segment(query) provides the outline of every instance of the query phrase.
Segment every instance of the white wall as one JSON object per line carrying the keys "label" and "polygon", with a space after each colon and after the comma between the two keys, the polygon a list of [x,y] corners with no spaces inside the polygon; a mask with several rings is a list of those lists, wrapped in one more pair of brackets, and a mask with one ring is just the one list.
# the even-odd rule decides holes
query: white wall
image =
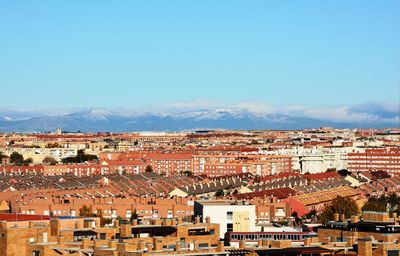
{"label": "white wall", "polygon": [[223,238],[225,233],[227,232],[227,223],[233,223],[233,220],[227,221],[227,212],[249,212],[250,227],[250,231],[258,231],[261,229],[256,226],[256,210],[255,205],[203,205],[203,209],[202,216],[204,222],[206,217],[210,217],[211,223],[216,223],[220,224],[220,238]]}

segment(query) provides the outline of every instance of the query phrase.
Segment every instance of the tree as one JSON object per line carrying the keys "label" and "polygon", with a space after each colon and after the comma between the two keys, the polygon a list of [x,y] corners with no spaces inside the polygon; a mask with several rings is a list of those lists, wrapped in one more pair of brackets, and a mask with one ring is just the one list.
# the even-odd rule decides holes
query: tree
{"label": "tree", "polygon": [[367,202],[366,202],[362,208],[362,211],[372,211],[385,212],[387,211],[386,202],[385,200],[381,200],[380,198],[372,197],[370,197]]}
{"label": "tree", "polygon": [[79,216],[88,217],[94,217],[95,215],[92,210],[92,206],[83,205],[82,208],[79,209]]}
{"label": "tree", "polygon": [[153,169],[151,165],[147,165],[145,171],[145,172],[150,173],[154,172],[153,171]]}
{"label": "tree", "polygon": [[185,171],[182,173],[186,176],[193,176],[194,175],[193,172],[186,170],[188,171]]}
{"label": "tree", "polygon": [[27,166],[33,162],[32,158],[29,158],[25,160],[24,159],[23,164],[25,166]]}
{"label": "tree", "polygon": [[377,211],[385,212],[387,211],[391,213],[395,212],[399,214],[400,212],[400,198],[396,193],[392,193],[388,195],[383,195],[378,198],[376,197],[370,197],[363,207],[362,209],[364,210]]}
{"label": "tree", "polygon": [[380,198],[384,201],[386,201],[390,212],[395,212],[399,211],[400,207],[399,208],[400,202],[400,198],[396,193],[392,193],[387,196],[382,198]]}
{"label": "tree", "polygon": [[124,220],[122,217],[123,216],[118,215],[116,219],[119,221],[117,222],[121,224]]}
{"label": "tree", "polygon": [[59,143],[55,142],[54,143],[50,143],[46,144],[45,148],[46,147],[47,148],[59,148],[60,147]]}
{"label": "tree", "polygon": [[338,170],[338,174],[340,174],[342,176],[346,176],[352,174],[346,169],[340,169],[342,170]]}
{"label": "tree", "polygon": [[112,219],[108,218],[106,218],[103,216],[103,212],[102,209],[98,208],[97,208],[96,212],[97,212],[96,214],[92,214],[93,217],[99,217],[100,221],[100,227],[104,227],[106,224],[110,224],[112,223]]}
{"label": "tree", "polygon": [[45,157],[42,161],[43,164],[50,165],[55,165],[57,164],[57,160],[54,160],[56,159],[50,156],[46,156],[48,157]]}
{"label": "tree", "polygon": [[223,189],[218,189],[220,190],[216,191],[215,196],[218,197],[223,197],[224,196],[224,192]]}
{"label": "tree", "polygon": [[135,209],[131,215],[130,220],[132,223],[132,220],[139,219],[138,211]]}
{"label": "tree", "polygon": [[103,216],[103,212],[102,209],[98,208],[96,211],[96,214],[94,214],[92,210],[92,206],[83,205],[82,208],[79,209],[79,216],[88,217],[99,217],[100,221],[100,226],[103,227],[107,224],[109,224],[113,221],[112,220]]}
{"label": "tree", "polygon": [[108,225],[112,223],[112,219],[110,218],[106,218],[102,217],[100,220],[100,222],[103,228],[106,224]]}
{"label": "tree", "polygon": [[291,216],[294,218],[295,222],[295,226],[300,226],[298,225],[302,224],[302,219],[300,218],[299,217],[297,212],[295,211],[294,211]]}
{"label": "tree", "polygon": [[96,157],[98,156],[87,154],[86,155],[83,149],[79,149],[81,150],[78,150],[77,155],[73,157],[69,157],[62,159],[62,162],[65,163],[82,163],[95,160],[99,159]]}
{"label": "tree", "polygon": [[22,155],[17,152],[13,152],[10,156],[10,163],[15,165],[22,166],[24,163],[24,159]]}
{"label": "tree", "polygon": [[350,198],[346,198],[339,196],[332,201],[332,203],[328,206],[327,206],[321,214],[320,217],[321,222],[325,224],[329,221],[334,220],[334,215],[335,213],[344,214],[346,219],[347,218],[351,218],[351,216],[356,215],[360,212],[359,211],[357,204],[354,200]]}
{"label": "tree", "polygon": [[317,216],[317,214],[316,210],[311,210],[311,211],[304,215],[304,216],[306,219],[310,219],[313,218]]}
{"label": "tree", "polygon": [[2,152],[0,152],[0,165],[3,161],[3,159],[7,156]]}

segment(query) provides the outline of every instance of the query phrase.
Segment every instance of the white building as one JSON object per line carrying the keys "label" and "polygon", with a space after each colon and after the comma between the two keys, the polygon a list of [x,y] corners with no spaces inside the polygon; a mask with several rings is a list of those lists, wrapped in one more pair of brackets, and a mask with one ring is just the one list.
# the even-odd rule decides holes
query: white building
{"label": "white building", "polygon": [[355,151],[354,147],[337,147],[334,146],[330,147],[316,147],[312,148],[296,147],[289,149],[283,149],[277,150],[278,154],[282,154],[293,155],[292,164],[293,170],[298,170],[302,173],[318,173],[325,172],[329,169],[334,169],[338,170],[343,169],[347,169],[348,162],[347,153]]}
{"label": "white building", "polygon": [[260,227],[256,227],[256,209],[255,205],[250,204],[246,202],[229,200],[207,200],[203,201],[195,201],[194,210],[195,216],[200,216],[200,217],[204,223],[206,217],[210,217],[211,223],[220,223],[220,238],[224,238],[225,232],[253,232],[260,231]]}

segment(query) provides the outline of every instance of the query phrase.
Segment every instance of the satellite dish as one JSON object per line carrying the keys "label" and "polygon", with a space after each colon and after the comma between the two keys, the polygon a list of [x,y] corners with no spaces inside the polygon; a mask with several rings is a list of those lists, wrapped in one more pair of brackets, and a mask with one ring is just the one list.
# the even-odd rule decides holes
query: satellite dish
{"label": "satellite dish", "polygon": [[29,237],[29,242],[32,243],[34,243],[35,240],[32,236],[30,239]]}

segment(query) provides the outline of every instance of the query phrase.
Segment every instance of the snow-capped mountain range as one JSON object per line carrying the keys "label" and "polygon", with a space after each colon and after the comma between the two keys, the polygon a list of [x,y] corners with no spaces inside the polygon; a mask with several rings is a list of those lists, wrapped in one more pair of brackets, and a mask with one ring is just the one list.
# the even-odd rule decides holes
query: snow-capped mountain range
{"label": "snow-capped mountain range", "polygon": [[355,122],[340,122],[325,120],[314,118],[257,112],[253,112],[249,110],[240,108],[223,108],[219,109],[204,109],[176,112],[147,112],[132,111],[126,110],[90,109],[65,113],[48,113],[41,111],[34,112],[12,111],[0,111],[0,132],[9,132],[13,131],[24,132],[41,132],[54,131],[57,127],[61,127],[64,131],[78,131],[87,132],[108,131],[112,132],[133,131],[174,131],[204,129],[237,129],[248,130],[257,129],[264,130],[273,129],[288,130],[310,128],[317,128],[321,126],[330,126],[340,128],[370,128],[368,127],[378,128],[393,127],[393,123],[357,121]]}

